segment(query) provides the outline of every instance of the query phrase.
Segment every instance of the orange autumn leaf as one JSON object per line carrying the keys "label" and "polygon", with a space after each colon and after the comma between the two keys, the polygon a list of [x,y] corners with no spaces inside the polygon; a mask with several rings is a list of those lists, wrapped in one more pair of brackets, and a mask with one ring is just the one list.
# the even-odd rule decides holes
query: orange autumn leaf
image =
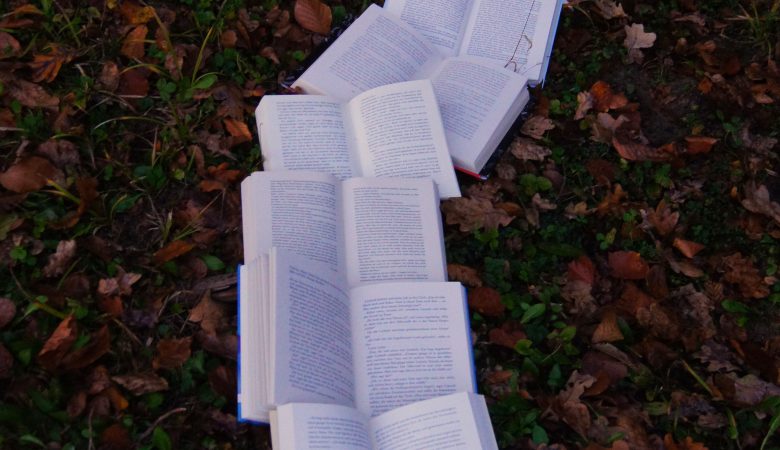
{"label": "orange autumn leaf", "polygon": [[74,53],[55,44],[49,44],[50,52],[45,54],[38,54],[34,55],[34,60],[28,64],[33,70],[32,80],[35,82],[45,82],[49,83],[55,80],[63,64],[70,62],[74,58]]}
{"label": "orange autumn leaf", "polygon": [[632,251],[617,251],[609,253],[608,258],[608,264],[612,271],[612,276],[623,279],[634,280],[644,279],[647,275],[649,271],[649,267],[639,253]]}
{"label": "orange autumn leaf", "polygon": [[126,37],[122,45],[121,54],[132,59],[139,59],[143,57],[145,53],[144,46],[146,37],[148,33],[148,28],[144,25],[139,25],[132,30]]}
{"label": "orange autumn leaf", "polygon": [[157,345],[157,353],[152,362],[155,369],[163,368],[168,369],[175,369],[182,366],[189,358],[191,354],[191,350],[192,336],[180,339],[161,339]]}
{"label": "orange autumn leaf", "polygon": [[674,212],[667,206],[665,201],[661,199],[655,210],[648,211],[647,220],[662,236],[667,236],[674,230],[678,222],[680,216],[680,212]]}
{"label": "orange autumn leaf", "polygon": [[248,127],[245,122],[229,118],[225,118],[224,122],[226,129],[230,135],[236,139],[235,144],[250,141],[252,137]]}
{"label": "orange autumn leaf", "polygon": [[10,57],[15,56],[21,51],[21,46],[19,42],[10,34],[6,32],[0,31],[0,60]]}
{"label": "orange autumn leaf", "polygon": [[58,366],[60,362],[71,347],[78,336],[78,329],[74,315],[68,315],[57,327],[49,337],[38,354],[38,360],[43,369],[52,370]]}
{"label": "orange autumn leaf", "polygon": [[592,342],[595,343],[612,342],[624,339],[617,322],[617,317],[614,311],[607,311],[604,315],[600,323],[594,332],[592,338]]}
{"label": "orange autumn leaf", "polygon": [[701,244],[691,241],[685,240],[678,238],[674,238],[673,246],[679,250],[683,255],[689,258],[692,258],[703,249],[706,247]]}
{"label": "orange autumn leaf", "polygon": [[478,287],[469,291],[468,296],[468,303],[469,307],[486,316],[493,317],[501,316],[504,312],[505,306],[501,301],[501,294],[494,289],[487,287]]}
{"label": "orange autumn leaf", "polygon": [[448,278],[453,281],[459,281],[465,285],[471,287],[480,287],[483,283],[476,269],[468,266],[451,263],[447,265]]}
{"label": "orange autumn leaf", "polygon": [[672,155],[666,151],[663,147],[657,148],[642,143],[620,138],[617,135],[612,138],[612,144],[622,158],[631,161],[666,161],[670,159]]}
{"label": "orange autumn leaf", "polygon": [[710,137],[700,136],[690,136],[685,138],[686,144],[686,149],[689,154],[702,154],[707,153],[713,148],[714,144],[718,142],[718,139]]}
{"label": "orange autumn leaf", "polygon": [[133,442],[127,429],[119,423],[116,423],[106,428],[100,435],[101,448],[109,448],[119,450],[128,450],[134,447]]}
{"label": "orange autumn leaf", "polygon": [[141,6],[136,0],[126,0],[122,2],[119,10],[121,14],[130,25],[140,25],[145,24],[155,17],[155,9],[150,6]]}
{"label": "orange autumn leaf", "polygon": [[569,263],[567,272],[569,280],[577,280],[582,281],[589,285],[593,285],[595,278],[595,267],[591,260],[587,256],[583,255],[577,259]]}
{"label": "orange autumn leaf", "polygon": [[26,193],[36,191],[46,186],[48,180],[56,178],[62,173],[47,159],[36,156],[32,156],[21,160],[4,172],[0,173],[0,185],[9,190],[18,193]]}
{"label": "orange autumn leaf", "polygon": [[593,99],[593,106],[596,111],[601,112],[606,112],[612,109],[618,109],[627,105],[629,100],[622,94],[613,92],[610,85],[603,81],[596,81],[590,89],[590,93]]}
{"label": "orange autumn leaf", "polygon": [[296,0],[294,10],[294,15],[295,19],[303,28],[319,34],[329,34],[332,22],[332,13],[330,7],[322,3],[321,0]]}
{"label": "orange autumn leaf", "polygon": [[664,443],[665,447],[669,450],[709,450],[703,443],[696,442],[689,436],[685,438],[685,439],[678,443],[674,441],[674,439],[670,433],[667,433],[664,437]]}
{"label": "orange autumn leaf", "polygon": [[153,258],[156,264],[162,264],[189,252],[195,246],[192,244],[181,240],[177,240],[171,242],[154,254]]}

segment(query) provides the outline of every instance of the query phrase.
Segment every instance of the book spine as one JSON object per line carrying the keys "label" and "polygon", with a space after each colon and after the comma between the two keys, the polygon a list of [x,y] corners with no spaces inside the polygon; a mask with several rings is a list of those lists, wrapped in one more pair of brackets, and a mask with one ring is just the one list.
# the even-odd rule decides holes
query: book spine
{"label": "book spine", "polygon": [[463,306],[465,321],[466,334],[468,343],[467,348],[469,360],[471,365],[472,385],[472,392],[477,393],[477,372],[474,357],[472,335],[470,324],[470,320],[467,296],[467,291],[465,287],[461,285],[463,302]]}
{"label": "book spine", "polygon": [[543,87],[546,79],[546,74],[552,54],[555,39],[563,6],[568,1],[564,0],[558,0],[557,3],[551,26],[551,32],[547,44],[539,78],[540,78],[539,84]]}
{"label": "book spine", "polygon": [[239,264],[236,270],[237,274],[238,302],[239,307],[237,312],[238,318],[237,336],[238,340],[237,365],[237,418],[239,422],[244,422],[245,420],[242,416],[241,378],[241,337],[242,321],[241,308],[240,306],[242,301],[241,294],[241,270],[242,266]]}

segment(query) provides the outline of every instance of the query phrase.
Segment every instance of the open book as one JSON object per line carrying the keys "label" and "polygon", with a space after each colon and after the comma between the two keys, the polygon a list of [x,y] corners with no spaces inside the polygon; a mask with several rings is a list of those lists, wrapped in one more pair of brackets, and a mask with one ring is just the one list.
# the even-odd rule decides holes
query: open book
{"label": "open book", "polygon": [[498,449],[483,396],[463,392],[422,401],[392,410],[376,417],[370,418],[351,408],[334,405],[292,403],[280,406],[272,415],[271,428],[273,447],[278,450],[298,450],[321,449],[344,450],[425,450],[433,449],[486,450]]}
{"label": "open book", "polygon": [[441,196],[445,198],[460,196],[460,190],[455,176],[438,106],[429,80],[418,80],[379,87],[365,92],[345,104],[336,99],[317,95],[266,95],[255,110],[265,170],[309,170],[326,172],[343,179],[360,176],[413,178],[430,177],[436,182]]}
{"label": "open book", "polygon": [[303,171],[277,171],[273,172],[256,172],[244,180],[241,187],[245,261],[251,262],[274,246],[293,252],[325,265],[346,277],[349,286],[382,281],[446,281],[446,262],[438,195],[435,184],[429,179],[353,178],[342,181],[329,174]]}
{"label": "open book", "polygon": [[417,30],[445,56],[471,56],[486,60],[526,76],[532,85],[542,82],[546,73],[562,6],[562,0],[468,0],[446,1],[414,0],[386,0],[384,4],[385,9]]}
{"label": "open book", "polygon": [[445,57],[416,30],[389,12],[372,4],[292,85],[301,88],[305,93],[326,95],[345,102],[361,93],[380,86],[417,79],[431,79],[442,117],[446,138],[456,168],[475,174],[479,173],[528,101],[527,78],[488,59],[462,54],[456,57]]}
{"label": "open book", "polygon": [[330,403],[352,407],[370,417],[410,403],[456,392],[475,391],[475,382],[465,290],[458,282],[406,282],[370,284],[349,289],[345,279],[326,265],[273,247],[269,253],[240,268],[239,334],[240,338],[239,389],[239,415],[241,420],[265,422],[273,406],[291,402]]}

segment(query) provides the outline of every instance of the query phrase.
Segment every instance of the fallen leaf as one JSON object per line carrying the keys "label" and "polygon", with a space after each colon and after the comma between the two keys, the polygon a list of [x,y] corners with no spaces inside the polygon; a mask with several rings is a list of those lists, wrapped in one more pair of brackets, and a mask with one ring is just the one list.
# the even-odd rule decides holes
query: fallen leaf
{"label": "fallen leaf", "polygon": [[701,443],[696,442],[689,436],[679,443],[675,442],[671,434],[667,433],[664,437],[664,444],[667,450],[708,450],[708,448]]}
{"label": "fallen leaf", "polygon": [[628,50],[629,63],[641,63],[643,59],[643,55],[640,49],[651,48],[656,40],[656,33],[648,33],[644,31],[644,25],[640,24],[633,24],[630,26],[625,26],[626,37],[624,41],[624,45]]}
{"label": "fallen leaf", "polygon": [[89,374],[86,379],[86,383],[88,386],[88,394],[93,395],[98,394],[111,386],[111,382],[108,370],[104,365],[97,365]]}
{"label": "fallen leaf", "polygon": [[0,329],[4,328],[8,324],[13,320],[16,314],[17,309],[15,303],[11,300],[4,297],[0,297]]}
{"label": "fallen leaf", "polygon": [[593,285],[595,278],[595,267],[591,260],[586,255],[582,255],[576,260],[569,262],[567,273],[568,280],[579,280],[589,285]]}
{"label": "fallen leaf", "polygon": [[35,23],[32,19],[22,19],[21,16],[32,15],[43,15],[43,12],[35,6],[31,4],[25,4],[16,8],[11,12],[2,14],[0,17],[0,29],[9,29],[29,27]]}
{"label": "fallen leaf", "polygon": [[45,277],[53,277],[63,274],[75,255],[76,251],[76,240],[64,240],[59,242],[55,253],[50,256],[47,265],[44,267],[42,272]]}
{"label": "fallen leaf", "polygon": [[481,314],[490,317],[499,317],[503,315],[506,307],[501,301],[501,294],[494,289],[487,287],[477,287],[468,292],[468,306]]}
{"label": "fallen leaf", "polygon": [[153,257],[155,263],[159,265],[172,260],[191,251],[194,247],[194,245],[182,240],[177,240],[171,242],[161,249],[156,252]]}
{"label": "fallen leaf", "polygon": [[216,393],[225,397],[225,398],[229,398],[235,395],[237,388],[237,378],[234,368],[221,365],[208,372],[208,378],[210,386]]}
{"label": "fallen leaf", "polygon": [[[483,283],[476,269],[463,265],[451,263],[447,265],[448,278],[452,281],[458,281],[469,287],[480,287]],[[1,323],[0,328],[2,328]]]}
{"label": "fallen leaf", "polygon": [[188,321],[200,324],[202,330],[208,333],[214,334],[223,329],[226,323],[224,311],[222,305],[212,300],[209,291],[206,291],[198,304],[190,310]]}
{"label": "fallen leaf", "polygon": [[136,0],[123,0],[120,6],[119,11],[128,23],[132,25],[142,25],[147,23],[155,17],[156,13],[154,8],[150,6],[141,6]]}
{"label": "fallen leaf", "polygon": [[146,25],[137,25],[126,37],[121,48],[120,53],[125,56],[132,59],[141,59],[145,53],[144,45],[148,33],[148,29]]}
{"label": "fallen leaf", "polygon": [[609,20],[615,18],[622,18],[627,16],[622,6],[613,0],[594,0],[594,5],[596,8],[596,12],[600,15],[605,19]]}
{"label": "fallen leaf", "polygon": [[316,33],[325,35],[330,32],[332,21],[332,13],[330,7],[324,4],[319,0],[296,0],[294,8],[294,15],[295,19],[303,28]]}
{"label": "fallen leaf", "polygon": [[124,304],[119,296],[113,296],[109,297],[101,297],[98,301],[98,308],[103,312],[115,318],[120,317],[124,311]]}
{"label": "fallen leaf", "polygon": [[712,148],[714,144],[718,142],[718,139],[710,137],[700,136],[690,136],[685,138],[686,144],[686,149],[688,154],[701,154],[708,153]]}
{"label": "fallen leaf", "polygon": [[543,161],[552,154],[552,150],[540,145],[529,139],[518,137],[512,141],[510,148],[510,152],[516,157],[522,161]]}
{"label": "fallen leaf", "polygon": [[220,38],[220,43],[223,47],[228,48],[235,48],[238,40],[238,34],[233,30],[226,30],[221,33]]}
{"label": "fallen leaf", "polygon": [[77,166],[80,162],[80,158],[77,147],[73,142],[63,139],[51,139],[40,144],[36,150],[37,154],[45,156],[60,169],[70,166]]}
{"label": "fallen leaf", "polygon": [[526,120],[521,127],[521,132],[526,135],[535,139],[541,139],[547,131],[555,128],[555,126],[551,119],[539,115],[535,115]]}
{"label": "fallen leaf", "polygon": [[627,117],[621,114],[616,119],[607,113],[598,113],[596,116],[596,120],[591,123],[591,139],[597,142],[611,144],[616,130],[629,120]]}
{"label": "fallen leaf", "polygon": [[62,367],[69,370],[74,369],[80,369],[90,365],[110,350],[110,336],[108,326],[104,325],[97,331],[91,334],[89,342],[85,346],[78,349],[65,356],[61,362]]}
{"label": "fallen leaf", "polygon": [[118,423],[115,423],[104,429],[100,435],[101,449],[120,450],[129,450],[135,446],[130,436],[129,432],[125,427]]}
{"label": "fallen leaf", "polygon": [[508,322],[504,322],[500,327],[491,329],[488,334],[489,342],[514,350],[518,341],[522,339],[526,339],[527,337],[526,333],[521,329],[514,326]]}
{"label": "fallen leaf", "polygon": [[103,279],[99,280],[97,293],[104,296],[121,295],[128,296],[132,293],[132,285],[136,283],[141,277],[141,275],[136,273],[126,272],[120,267],[116,276],[112,278]]}
{"label": "fallen leaf", "polygon": [[81,415],[86,408],[87,394],[84,390],[80,390],[69,398],[66,408],[66,412],[70,418],[75,418]]}
{"label": "fallen leaf", "polygon": [[593,108],[594,104],[594,100],[593,96],[590,92],[586,91],[582,91],[577,94],[578,105],[573,119],[578,120],[584,118],[588,111]]}
{"label": "fallen leaf", "polygon": [[149,91],[149,80],[148,82],[149,71],[142,67],[121,71],[117,93],[122,97],[135,98],[141,98],[146,97]]}
{"label": "fallen leaf", "polygon": [[589,92],[593,100],[593,106],[597,112],[608,112],[609,110],[622,108],[628,104],[628,99],[623,94],[613,92],[611,86],[607,83],[603,81],[598,81],[592,85]]}
{"label": "fallen leaf", "polygon": [[685,240],[678,238],[674,238],[673,246],[679,250],[683,255],[689,258],[692,258],[698,253],[706,247],[701,244],[691,241]]}
{"label": "fallen leaf", "polygon": [[442,203],[442,208],[448,225],[458,224],[461,232],[470,232],[482,228],[490,230],[494,230],[501,226],[507,226],[514,218],[509,215],[505,210],[495,207],[491,201],[487,199],[483,199],[463,197],[449,199]]}
{"label": "fallen leaf", "polygon": [[14,360],[12,355],[1,342],[0,345],[0,379],[9,378],[13,372],[13,368]]}
{"label": "fallen leaf", "polygon": [[37,82],[45,81],[49,83],[55,80],[63,64],[70,62],[74,56],[73,52],[63,47],[53,44],[48,45],[49,53],[43,54],[35,54],[33,61],[27,64],[33,69],[32,81]]}
{"label": "fallen leaf", "polygon": [[757,405],[770,396],[780,396],[780,387],[773,383],[769,383],[752,374],[738,378],[732,373],[724,375],[718,373],[713,377],[714,383],[728,401],[739,407],[752,407]]}
{"label": "fallen leaf", "polygon": [[169,387],[167,380],[152,372],[148,372],[144,373],[140,373],[116,376],[111,377],[112,380],[129,391],[135,396],[139,396],[144,394],[163,391],[168,389]]}
{"label": "fallen leaf", "polygon": [[590,413],[588,407],[580,399],[586,389],[592,386],[597,379],[591,375],[581,374],[576,370],[572,372],[567,382],[566,388],[556,395],[550,409],[545,412],[561,420],[583,437],[587,437],[591,422]]}
{"label": "fallen leaf", "polygon": [[619,328],[617,321],[617,317],[614,311],[607,311],[604,315],[601,322],[597,327],[592,336],[592,343],[613,342],[625,339]]}
{"label": "fallen leaf", "polygon": [[112,61],[106,61],[103,65],[98,81],[103,88],[109,91],[114,91],[119,87],[120,73],[118,65]]}
{"label": "fallen leaf", "polygon": [[20,43],[10,34],[4,31],[0,31],[0,60],[10,57],[17,56],[21,50]]}
{"label": "fallen leaf", "polygon": [[191,354],[191,348],[192,336],[179,339],[161,339],[157,345],[157,353],[154,358],[152,363],[154,368],[175,369],[181,367],[189,358]]}
{"label": "fallen leaf", "polygon": [[612,276],[623,279],[634,280],[644,279],[647,275],[649,271],[649,267],[639,253],[632,251],[618,251],[614,252],[610,252],[608,256],[608,264],[612,271]]}
{"label": "fallen leaf", "polygon": [[56,108],[60,102],[59,98],[51,95],[42,87],[34,83],[24,80],[14,80],[16,87],[12,89],[8,89],[8,93],[15,99],[19,101],[22,105],[32,108]]}
{"label": "fallen leaf", "polygon": [[751,259],[744,256],[738,252],[731,255],[724,257],[719,265],[724,272],[724,278],[727,282],[738,285],[740,291],[743,296],[751,298],[763,298],[769,295],[770,291],[759,271],[754,265]]}
{"label": "fallen leaf", "polygon": [[38,354],[38,360],[41,366],[50,371],[57,367],[63,358],[75,341],[78,335],[78,330],[76,321],[73,315],[69,315],[62,321],[49,337]]}
{"label": "fallen leaf", "polygon": [[612,139],[612,144],[622,158],[631,161],[668,161],[672,155],[660,148],[653,147],[643,143],[625,139],[615,135]]}
{"label": "fallen leaf", "polygon": [[[780,204],[770,199],[769,191],[765,185],[760,185],[756,187],[754,183],[750,182],[745,187],[745,197],[741,202],[742,206],[749,211],[766,216],[773,219],[776,223],[780,224]],[[2,178],[0,178],[0,183],[2,183]]]}
{"label": "fallen leaf", "polygon": [[662,199],[654,210],[650,210],[643,214],[646,221],[652,227],[662,236],[667,236],[673,232],[678,222],[680,216],[680,212],[672,212],[671,208],[667,206],[665,201]]}
{"label": "fallen leaf", "polygon": [[11,191],[18,193],[24,193],[36,191],[44,187],[49,179],[55,179],[60,177],[61,173],[57,168],[53,166],[49,160],[41,157],[33,156],[21,160],[2,173],[0,173],[0,185]]}
{"label": "fallen leaf", "polygon": [[214,335],[199,330],[196,336],[198,341],[204,350],[219,356],[233,360],[237,360],[238,348],[238,337],[233,334],[226,334]]}
{"label": "fallen leaf", "polygon": [[115,386],[109,386],[106,390],[101,393],[101,395],[107,396],[116,411],[122,411],[126,409],[129,405],[128,401]]}
{"label": "fallen leaf", "polygon": [[248,127],[244,121],[237,120],[229,118],[225,118],[224,122],[226,129],[231,136],[235,139],[234,144],[251,141],[252,137]]}

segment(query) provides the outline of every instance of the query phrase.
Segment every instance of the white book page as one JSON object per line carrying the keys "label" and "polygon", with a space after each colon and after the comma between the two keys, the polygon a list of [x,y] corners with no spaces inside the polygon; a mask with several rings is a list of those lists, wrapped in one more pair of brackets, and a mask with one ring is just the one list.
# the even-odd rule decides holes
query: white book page
{"label": "white book page", "polygon": [[374,450],[420,450],[437,449],[460,450],[497,450],[497,445],[484,445],[480,438],[480,432],[468,397],[477,395],[468,393],[457,393],[420,402],[396,409],[369,420]]}
{"label": "white book page", "polygon": [[253,219],[244,221],[244,261],[252,261],[260,254],[276,247],[303,255],[314,261],[325,263],[335,271],[344,271],[344,263],[340,182],[333,176],[317,172],[292,171],[256,172],[242,182],[242,196],[243,214]]}
{"label": "white book page", "polygon": [[429,180],[419,180],[367,178],[352,178],[343,183],[345,237],[347,261],[347,279],[350,286],[381,281],[446,281],[446,262],[438,195],[434,183]]}
{"label": "white book page", "polygon": [[411,403],[457,392],[473,391],[475,383],[464,290],[459,282],[406,282],[366,285],[351,290],[352,305],[351,309],[357,409],[371,417]]}
{"label": "white book page", "polygon": [[279,407],[276,414],[277,439],[273,440],[273,448],[277,450],[371,450],[371,444],[367,421],[367,418],[354,409],[338,405],[328,405],[308,403],[291,403]]}
{"label": "white book page", "polygon": [[256,110],[256,114],[265,170],[308,170],[329,173],[340,179],[359,176],[359,163],[350,150],[352,139],[345,124],[345,111],[342,103],[328,97],[315,95],[268,95],[263,97]]}
{"label": "white book page", "polygon": [[553,28],[553,19],[556,14],[557,0],[477,0],[465,32],[465,36],[459,54],[483,58],[508,69],[527,76],[531,80],[538,81],[543,64],[548,41]]}
{"label": "white book page", "polygon": [[415,79],[418,73],[430,71],[430,67],[437,65],[440,61],[437,51],[427,43],[424,37],[380,7],[372,4],[301,76],[293,85],[311,94],[325,94],[344,102],[369,89],[393,83]]}
{"label": "white book page", "polygon": [[363,167],[362,171],[365,177],[433,178],[443,198],[460,196],[460,191],[454,171],[437,102],[430,81],[426,79],[393,84],[373,89],[357,96],[347,105],[355,127],[356,140]]}
{"label": "white book page", "polygon": [[331,403],[354,406],[354,385],[352,359],[349,300],[344,279],[328,269],[326,265],[318,264],[297,255],[273,249],[271,254],[272,278],[271,296],[275,311],[274,330],[275,336],[273,352],[274,380],[272,403],[305,402]]}
{"label": "white book page", "polygon": [[386,0],[383,8],[412,27],[425,37],[445,56],[455,56],[458,52],[462,36],[468,20],[473,0]]}
{"label": "white book page", "polygon": [[438,101],[451,154],[455,165],[475,172],[479,171],[475,164],[483,154],[490,155],[494,149],[486,146],[498,123],[502,121],[525,88],[526,78],[477,59],[460,57],[446,59],[432,78],[435,94]]}

